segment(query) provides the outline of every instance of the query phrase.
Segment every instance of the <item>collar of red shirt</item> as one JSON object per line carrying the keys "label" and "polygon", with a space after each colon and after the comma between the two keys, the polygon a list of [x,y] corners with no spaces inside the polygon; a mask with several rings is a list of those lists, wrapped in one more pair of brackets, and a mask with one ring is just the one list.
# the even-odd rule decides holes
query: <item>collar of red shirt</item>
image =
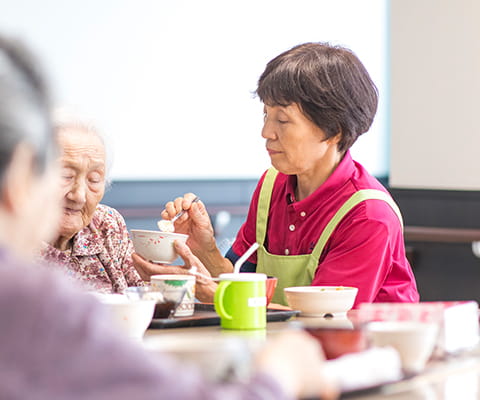
{"label": "collar of red shirt", "polygon": [[298,202],[295,201],[295,192],[297,181],[296,175],[292,175],[288,176],[286,188],[286,200],[288,204],[293,204],[309,209],[309,207],[311,202],[318,203],[318,201],[327,201],[338,192],[339,188],[343,187],[348,182],[355,172],[355,168],[353,160],[349,151],[347,151],[338,166],[327,180],[308,197]]}

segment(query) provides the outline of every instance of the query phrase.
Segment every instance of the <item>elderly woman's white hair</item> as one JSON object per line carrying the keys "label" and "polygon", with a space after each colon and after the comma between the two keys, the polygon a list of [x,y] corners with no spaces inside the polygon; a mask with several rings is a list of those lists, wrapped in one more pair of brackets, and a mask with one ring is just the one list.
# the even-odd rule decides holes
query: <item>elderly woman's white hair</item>
{"label": "elderly woman's white hair", "polygon": [[102,130],[98,126],[97,122],[92,118],[70,107],[58,107],[54,109],[52,115],[53,127],[56,133],[61,130],[78,129],[97,136],[103,144],[105,149],[105,156],[106,158],[105,163],[106,167],[105,184],[107,190],[111,183],[110,173],[113,160],[112,153],[110,149],[108,138]]}

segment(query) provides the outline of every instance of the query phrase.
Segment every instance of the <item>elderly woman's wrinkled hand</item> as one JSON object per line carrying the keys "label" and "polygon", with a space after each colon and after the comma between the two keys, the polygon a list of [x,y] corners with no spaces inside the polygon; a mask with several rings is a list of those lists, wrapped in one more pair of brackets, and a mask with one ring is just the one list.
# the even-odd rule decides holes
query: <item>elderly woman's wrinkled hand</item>
{"label": "elderly woman's wrinkled hand", "polygon": [[[136,253],[132,253],[132,259],[135,267],[144,281],[149,281],[152,275],[163,274],[189,274],[190,268],[195,267],[198,273],[205,276],[211,276],[208,271],[200,261],[192,252],[188,246],[176,241],[175,246],[176,251],[185,262],[184,266],[173,265],[156,264],[149,262]],[[208,279],[196,277],[196,298],[203,302],[213,302],[213,298],[217,285],[216,283]]]}

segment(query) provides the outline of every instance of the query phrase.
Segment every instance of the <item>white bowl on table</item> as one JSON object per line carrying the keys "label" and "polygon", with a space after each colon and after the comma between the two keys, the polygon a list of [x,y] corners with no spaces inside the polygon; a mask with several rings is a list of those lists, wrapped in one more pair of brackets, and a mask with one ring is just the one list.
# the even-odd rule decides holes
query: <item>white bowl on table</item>
{"label": "white bowl on table", "polygon": [[211,333],[195,332],[196,333],[173,334],[166,333],[162,335],[146,336],[143,342],[143,346],[151,353],[163,356],[167,354],[174,357],[183,363],[195,367],[200,371],[206,380],[215,382],[244,381],[249,378],[252,370],[252,366],[253,350],[248,341],[236,336],[226,336],[212,335]]}
{"label": "white bowl on table", "polygon": [[186,242],[188,235],[178,233],[133,229],[130,232],[135,251],[141,256],[147,260],[156,263],[168,264],[174,261],[178,256],[174,247],[174,241]]}
{"label": "white bowl on table", "polygon": [[301,311],[301,316],[316,317],[334,316],[335,317],[345,317],[347,312],[352,308],[358,291],[356,287],[338,286],[300,286],[284,288],[284,292],[289,306],[293,309]]}
{"label": "white bowl on table", "polygon": [[428,323],[413,321],[375,321],[367,324],[365,329],[371,345],[378,347],[382,347],[389,346],[394,348],[398,351],[402,363],[402,367],[406,373],[414,374],[422,371],[432,354],[436,344],[438,335],[438,325],[435,323]]}
{"label": "white bowl on table", "polygon": [[120,294],[96,294],[96,297],[106,306],[110,313],[113,322],[120,332],[133,339],[141,340],[153,317],[156,301],[154,300],[130,300],[127,296]]}

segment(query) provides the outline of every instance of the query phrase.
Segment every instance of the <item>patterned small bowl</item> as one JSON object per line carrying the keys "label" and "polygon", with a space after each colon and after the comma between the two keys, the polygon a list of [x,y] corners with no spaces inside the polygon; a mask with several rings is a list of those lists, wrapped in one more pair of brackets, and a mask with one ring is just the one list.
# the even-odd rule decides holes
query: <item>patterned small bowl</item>
{"label": "patterned small bowl", "polygon": [[174,248],[174,241],[186,242],[188,235],[176,233],[165,232],[145,230],[138,230],[132,229],[130,232],[135,250],[138,254],[147,260],[155,263],[168,264],[173,262],[178,256]]}

